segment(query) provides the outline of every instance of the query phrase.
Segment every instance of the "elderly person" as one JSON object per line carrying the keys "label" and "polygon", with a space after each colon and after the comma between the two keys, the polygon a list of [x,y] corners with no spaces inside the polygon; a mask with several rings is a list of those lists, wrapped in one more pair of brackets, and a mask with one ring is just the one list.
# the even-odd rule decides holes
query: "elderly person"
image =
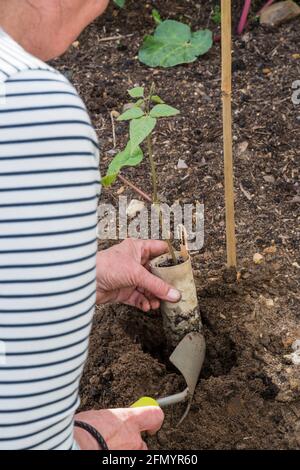
{"label": "elderly person", "polygon": [[0,367],[0,449],[77,449],[94,450],[102,448],[117,449],[147,449],[140,434],[144,431],[155,433],[162,425],[164,415],[158,407],[89,411],[74,415],[79,404],[78,387],[88,349],[88,340],[95,303],[122,302],[146,311],[158,308],[161,298],[175,303],[181,296],[176,290],[151,274],[146,268],[149,259],[166,252],[165,242],[128,240],[96,255],[96,213],[99,184],[97,139],[82,101],[67,79],[44,62],[63,53],[89,23],[104,12],[109,0],[0,0],[0,253],[0,341],[2,353]]}

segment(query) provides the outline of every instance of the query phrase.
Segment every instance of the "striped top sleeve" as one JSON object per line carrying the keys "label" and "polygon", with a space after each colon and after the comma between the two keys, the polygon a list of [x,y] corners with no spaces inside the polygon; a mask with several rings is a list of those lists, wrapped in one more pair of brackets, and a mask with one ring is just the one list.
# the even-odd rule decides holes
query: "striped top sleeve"
{"label": "striped top sleeve", "polygon": [[96,214],[99,181],[97,139],[84,105],[74,89],[64,77],[47,65],[27,53],[6,34],[0,30],[0,449],[10,450],[31,449],[71,449],[73,445],[73,417],[78,404],[78,387],[88,348],[88,340],[95,301]]}

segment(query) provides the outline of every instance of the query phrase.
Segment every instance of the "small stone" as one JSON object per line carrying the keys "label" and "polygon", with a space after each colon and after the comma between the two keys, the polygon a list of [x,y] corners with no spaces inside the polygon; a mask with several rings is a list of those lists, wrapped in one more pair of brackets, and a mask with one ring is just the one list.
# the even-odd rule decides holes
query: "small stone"
{"label": "small stone", "polygon": [[265,301],[266,307],[270,309],[274,307],[274,303],[273,299],[269,298],[265,299]]}
{"label": "small stone", "polygon": [[137,214],[139,212],[145,208],[145,204],[143,202],[136,199],[132,199],[127,207],[126,212],[127,215],[130,219],[135,217]]}
{"label": "small stone", "polygon": [[119,152],[115,149],[110,149],[112,150],[108,150],[106,153],[107,155],[112,156],[114,156]]}
{"label": "small stone", "polygon": [[72,44],[73,47],[75,48],[79,48],[80,44],[80,42],[78,41],[74,41]]}
{"label": "small stone", "polygon": [[275,254],[277,251],[277,249],[275,245],[271,245],[271,246],[265,248],[263,251],[264,254]]}
{"label": "small stone", "polygon": [[300,339],[298,339],[294,341],[292,345],[293,352],[294,351],[300,351]]}
{"label": "small stone", "polygon": [[273,4],[268,7],[264,8],[260,16],[260,23],[264,25],[277,26],[283,23],[287,22],[296,17],[300,15],[300,8],[294,1],[290,0],[286,0]]}
{"label": "small stone", "polygon": [[274,307],[274,300],[270,298],[267,298],[262,295],[260,295],[259,298],[260,303],[270,309]]}
{"label": "small stone", "polygon": [[178,160],[177,169],[181,170],[183,169],[187,169],[188,167],[188,166],[184,160],[182,159],[180,159]]}
{"label": "small stone", "polygon": [[288,355],[284,356],[285,358],[290,360],[294,365],[300,365],[300,339],[298,339],[293,342],[292,347],[293,353]]}
{"label": "small stone", "polygon": [[89,380],[90,385],[98,385],[99,383],[99,377],[97,376],[92,376]]}
{"label": "small stone", "polygon": [[238,154],[240,155],[244,153],[247,149],[249,145],[249,142],[248,141],[244,141],[238,144]]}
{"label": "small stone", "polygon": [[296,59],[300,59],[300,54],[296,53],[294,54],[292,54],[292,58],[298,60]]}
{"label": "small stone", "polygon": [[273,175],[266,175],[263,177],[264,181],[265,181],[269,183],[275,183],[275,179]]}
{"label": "small stone", "polygon": [[272,73],[271,69],[267,68],[265,68],[262,70],[265,75],[270,75]]}
{"label": "small stone", "polygon": [[253,257],[253,262],[258,265],[259,264],[261,264],[262,263],[264,259],[263,255],[262,255],[259,253],[255,253]]}

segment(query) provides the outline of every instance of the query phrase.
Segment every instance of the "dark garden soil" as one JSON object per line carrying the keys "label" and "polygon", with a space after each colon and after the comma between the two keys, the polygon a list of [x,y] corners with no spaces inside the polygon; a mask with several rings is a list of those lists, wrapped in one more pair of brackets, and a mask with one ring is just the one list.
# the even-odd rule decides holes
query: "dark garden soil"
{"label": "dark garden soil", "polygon": [[[235,283],[224,271],[225,252],[220,75],[220,43],[216,43],[208,54],[194,63],[170,69],[150,69],[137,62],[137,51],[144,35],[154,29],[150,11],[155,6],[164,18],[180,19],[191,24],[193,28],[210,27],[218,34],[219,27],[209,20],[213,1],[161,0],[157,1],[128,1],[128,7],[122,11],[112,7],[80,37],[78,47],[73,47],[55,65],[71,79],[86,102],[101,142],[102,151],[101,168],[104,173],[112,157],[110,151],[113,147],[110,111],[121,111],[124,103],[128,102],[127,89],[135,85],[146,85],[154,81],[160,94],[170,104],[181,110],[181,116],[160,123],[155,154],[160,172],[160,192],[164,200],[205,204],[205,244],[203,249],[192,256],[207,344],[207,355],[190,414],[180,427],[174,428],[184,410],[181,404],[167,411],[165,425],[157,437],[148,439],[150,447],[156,449],[300,449],[300,379],[299,366],[293,365],[285,356],[290,354],[293,341],[300,336],[300,255],[299,244],[300,188],[299,183],[300,145],[300,107],[291,102],[292,82],[300,79],[300,35],[299,20],[274,28],[264,28],[252,24],[243,36],[234,40],[233,89],[236,214],[240,280]],[[146,314],[121,306],[105,306],[97,310],[91,337],[90,354],[81,383],[82,409],[127,406],[145,393],[154,397],[183,390],[183,380],[167,362],[160,312]],[[146,160],[140,167],[126,171],[127,176],[146,191],[151,191]],[[115,202],[119,194],[136,197],[118,182],[111,190],[103,190],[102,201]],[[117,145],[120,149],[126,140],[127,125],[122,123],[116,128]],[[252,260],[255,253],[263,254],[263,262],[256,266]],[[177,170],[178,158],[184,159],[189,168]],[[120,40],[102,41],[106,37],[122,35]],[[235,2],[234,15],[238,18],[239,2]],[[110,243],[100,243],[103,248]]]}

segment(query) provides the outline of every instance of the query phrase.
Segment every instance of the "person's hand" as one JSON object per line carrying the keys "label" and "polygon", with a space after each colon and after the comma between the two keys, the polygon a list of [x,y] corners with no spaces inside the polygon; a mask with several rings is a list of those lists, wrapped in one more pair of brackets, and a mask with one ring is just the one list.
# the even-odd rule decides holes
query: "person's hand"
{"label": "person's hand", "polygon": [[150,240],[146,240],[126,239],[125,241],[106,250],[101,251],[97,255],[97,304],[102,304],[110,302],[119,302],[139,308],[146,312],[150,310],[159,308],[160,300],[166,300],[170,302],[177,302],[181,299],[181,294],[171,286],[149,272],[148,265],[151,259],[167,252],[168,248],[166,243],[162,241]]}
{"label": "person's hand", "polygon": [[[147,446],[142,438],[141,433],[145,431],[152,435],[156,433],[161,428],[164,418],[163,411],[158,407],[144,407],[142,408],[135,408],[106,410],[81,412],[75,416],[75,420],[86,422],[96,428],[106,441],[109,450],[147,450]],[[86,431],[75,426],[74,433],[75,440],[81,450],[99,450],[98,442]]]}

